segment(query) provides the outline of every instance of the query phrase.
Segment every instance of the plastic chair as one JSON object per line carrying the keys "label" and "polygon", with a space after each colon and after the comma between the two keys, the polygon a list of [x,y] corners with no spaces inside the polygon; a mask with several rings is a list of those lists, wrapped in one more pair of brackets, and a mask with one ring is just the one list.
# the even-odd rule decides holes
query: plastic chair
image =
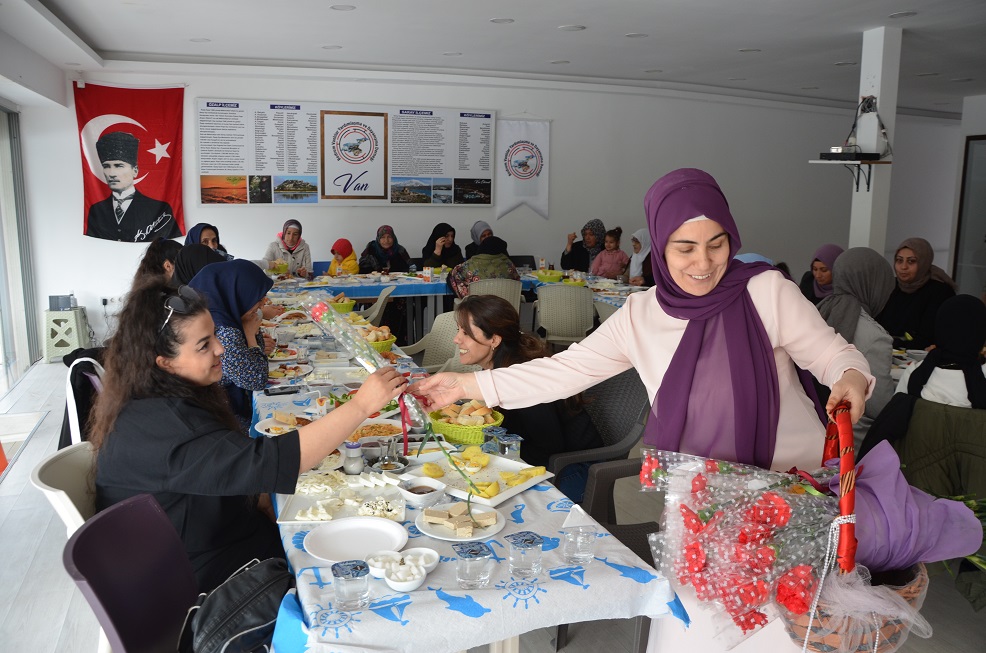
{"label": "plastic chair", "polygon": [[332,261],[312,261],[312,276],[322,276],[327,275]]}
{"label": "plastic chair", "polygon": [[519,312],[522,299],[522,283],[518,280],[502,278],[495,279],[484,279],[473,282],[469,284],[469,295],[491,295],[500,297],[508,301]]}
{"label": "plastic chair", "polygon": [[[589,469],[584,501],[582,505],[588,514],[621,542],[649,565],[653,565],[653,559],[648,538],[649,534],[659,531],[659,524],[653,521],[633,524],[617,524],[614,494],[616,481],[622,478],[638,477],[642,466],[640,458],[626,460],[618,460],[594,464]],[[646,652],[651,618],[641,615],[635,618],[633,652],[642,653]],[[555,651],[561,650],[567,643],[567,624],[562,624],[556,627]]]}
{"label": "plastic chair", "polygon": [[559,344],[568,345],[582,340],[593,325],[594,314],[592,292],[586,287],[558,283],[543,285],[537,288],[538,300],[538,316],[541,327],[545,329],[546,335],[545,340],[551,345]]}
{"label": "plastic chair", "polygon": [[[85,415],[81,415],[77,403],[75,389],[81,374],[88,377],[90,392],[84,405],[91,406],[94,400],[93,392],[100,392],[102,388],[101,380],[105,372],[103,367],[97,360],[87,357],[80,357],[70,364],[66,380],[66,417],[68,421],[71,437],[71,443],[76,444],[84,440],[80,422],[80,418],[83,423],[88,416],[88,410]],[[87,371],[89,366],[93,369],[93,374]]]}
{"label": "plastic chair", "polygon": [[396,288],[396,286],[387,286],[382,289],[376,301],[370,308],[356,312],[360,314],[374,326],[380,326],[383,317],[383,313],[389,296]]}
{"label": "plastic chair", "polygon": [[431,330],[417,342],[402,349],[406,355],[413,355],[423,352],[422,367],[432,374],[438,371],[452,357],[457,357],[457,347],[453,341],[458,328],[454,312],[450,311],[437,316]]}
{"label": "plastic chair", "polygon": [[641,437],[650,409],[650,403],[646,390],[635,369],[631,368],[584,391],[585,408],[605,445],[597,448],[553,454],[549,459],[548,469],[558,476],[567,465],[583,462],[598,462],[625,458]]}
{"label": "plastic chair", "polygon": [[31,477],[32,484],[42,492],[66,526],[68,538],[85,523],[85,521],[95,514],[95,493],[92,481],[92,472],[95,454],[91,442],[85,441],[57,451],[40,462],[33,471]]}
{"label": "plastic chair", "polygon": [[156,500],[149,494],[129,498],[97,514],[74,533],[65,546],[63,564],[94,612],[105,633],[114,653],[174,653],[178,648],[178,641],[187,611],[198,598],[198,589],[191,564],[175,528]]}

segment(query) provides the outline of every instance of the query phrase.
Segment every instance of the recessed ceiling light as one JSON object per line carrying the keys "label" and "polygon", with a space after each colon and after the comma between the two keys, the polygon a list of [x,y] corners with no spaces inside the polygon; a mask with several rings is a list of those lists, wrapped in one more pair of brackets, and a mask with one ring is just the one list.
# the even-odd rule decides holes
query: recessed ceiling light
{"label": "recessed ceiling light", "polygon": [[761,49],[755,48],[742,48],[738,50],[738,52],[743,53],[758,53],[762,51]]}
{"label": "recessed ceiling light", "polygon": [[331,5],[329,9],[340,11],[351,11],[357,8],[353,5],[340,4],[338,5]]}
{"label": "recessed ceiling light", "polygon": [[643,72],[652,74],[659,73],[663,73],[663,69],[647,69]]}
{"label": "recessed ceiling light", "polygon": [[729,80],[727,81],[746,81],[747,79],[748,78],[736,77],[731,77],[727,79]]}
{"label": "recessed ceiling light", "polygon": [[320,47],[322,47],[322,49],[329,50],[337,50],[342,49],[342,46],[338,45],[325,45]]}
{"label": "recessed ceiling light", "polygon": [[969,82],[974,81],[974,78],[968,77],[964,77],[960,78],[953,78],[949,80],[952,82]]}
{"label": "recessed ceiling light", "polygon": [[941,74],[937,72],[924,72],[922,73],[918,73],[914,76],[919,77],[931,77],[938,76]]}
{"label": "recessed ceiling light", "polygon": [[918,12],[914,11],[904,11],[900,12],[896,12],[889,15],[888,18],[892,19],[896,19],[905,18],[916,16]]}
{"label": "recessed ceiling light", "polygon": [[586,26],[580,25],[560,25],[557,29],[561,31],[582,31],[586,29]]}
{"label": "recessed ceiling light", "polygon": [[191,37],[190,42],[197,43],[206,43],[211,41],[211,39],[205,38],[192,38]]}
{"label": "recessed ceiling light", "polygon": [[817,90],[820,88],[817,86],[803,86],[799,88],[802,90]]}
{"label": "recessed ceiling light", "polygon": [[548,63],[552,64],[568,64],[571,62],[568,60],[553,60]]}
{"label": "recessed ceiling light", "polygon": [[642,33],[636,33],[633,32],[625,34],[625,37],[630,38],[643,38],[648,37],[648,34]]}
{"label": "recessed ceiling light", "polygon": [[858,65],[858,62],[850,61],[839,61],[841,62],[836,62],[834,65],[839,67],[854,66]]}
{"label": "recessed ceiling light", "polygon": [[66,62],[65,65],[74,67],[81,66],[81,64],[77,62]]}
{"label": "recessed ceiling light", "polygon": [[462,54],[461,52],[457,52],[451,51],[449,52],[442,52],[443,56],[453,57],[457,56],[461,56]]}
{"label": "recessed ceiling light", "polygon": [[934,102],[936,103],[932,103],[936,106],[946,106],[951,104],[951,102]]}
{"label": "recessed ceiling light", "polygon": [[515,23],[514,19],[510,18],[492,18],[489,22],[496,24],[506,24]]}

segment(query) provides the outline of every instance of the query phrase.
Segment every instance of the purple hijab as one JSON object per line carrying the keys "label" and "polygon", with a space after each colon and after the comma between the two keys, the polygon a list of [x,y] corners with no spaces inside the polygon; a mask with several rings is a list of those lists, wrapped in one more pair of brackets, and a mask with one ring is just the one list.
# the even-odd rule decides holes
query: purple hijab
{"label": "purple hijab", "polygon": [[[811,267],[816,260],[822,262],[832,272],[836,259],[844,252],[843,248],[835,244],[824,244],[816,250],[812,259]],[[833,290],[832,282],[826,285],[820,285],[816,280],[813,281],[814,293],[817,298],[823,298],[832,294]]]}
{"label": "purple hijab", "polygon": [[[712,176],[698,169],[679,169],[657,180],[645,196],[645,211],[651,236],[651,253],[657,300],[667,315],[689,321],[655,398],[643,440],[662,449],[725,459],[769,469],[773,458],[779,411],[779,387],[772,346],[746,287],[750,277],[775,268],[765,263],[743,263],[733,258],[742,245],[738,231],[722,191]],[[702,215],[718,223],[730,237],[730,260],[722,280],[704,297],[685,293],[673,280],[665,259],[665,248],[671,234],[687,221]]]}

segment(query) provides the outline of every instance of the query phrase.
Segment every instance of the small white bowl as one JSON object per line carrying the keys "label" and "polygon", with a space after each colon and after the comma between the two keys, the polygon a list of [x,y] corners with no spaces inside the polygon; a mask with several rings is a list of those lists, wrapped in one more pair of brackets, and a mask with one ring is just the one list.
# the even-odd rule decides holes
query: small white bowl
{"label": "small white bowl", "polygon": [[406,559],[409,557],[417,557],[428,573],[432,572],[438,566],[440,558],[438,552],[433,549],[425,547],[416,547],[414,548],[406,549],[400,553]]}
{"label": "small white bowl", "polygon": [[390,572],[386,572],[384,578],[385,581],[390,588],[396,591],[403,592],[410,592],[415,590],[422,585],[426,577],[426,573],[415,579],[406,581],[402,581],[392,578]]}
{"label": "small white bowl", "polygon": [[[432,506],[441,501],[447,486],[439,480],[427,477],[415,477],[411,479],[403,481],[396,487],[404,498],[407,504],[417,508],[424,508]],[[430,487],[434,490],[426,494],[420,494],[409,491],[410,488],[419,487]]]}
{"label": "small white bowl", "polygon": [[385,569],[382,563],[384,562],[399,561],[403,554],[396,551],[383,550],[385,551],[377,551],[366,556],[365,560],[369,568],[369,574],[375,578],[384,578],[385,573]]}

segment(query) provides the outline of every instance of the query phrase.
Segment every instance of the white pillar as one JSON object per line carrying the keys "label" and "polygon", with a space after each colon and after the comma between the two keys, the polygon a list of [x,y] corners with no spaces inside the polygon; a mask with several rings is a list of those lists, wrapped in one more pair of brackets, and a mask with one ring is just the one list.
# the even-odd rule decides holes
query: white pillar
{"label": "white pillar", "polygon": [[[878,114],[884,124],[888,137],[893,140],[896,114],[902,32],[900,28],[881,27],[864,31],[860,71],[860,91],[857,103],[864,96],[875,95]],[[872,165],[871,170],[870,189],[867,193],[865,180],[860,181],[858,192],[854,187],[848,245],[852,247],[869,247],[881,253],[885,251],[892,165]],[[856,138],[861,151],[882,153],[886,145],[875,112],[860,115],[857,125]],[[860,172],[864,175],[867,171],[865,165]]]}

